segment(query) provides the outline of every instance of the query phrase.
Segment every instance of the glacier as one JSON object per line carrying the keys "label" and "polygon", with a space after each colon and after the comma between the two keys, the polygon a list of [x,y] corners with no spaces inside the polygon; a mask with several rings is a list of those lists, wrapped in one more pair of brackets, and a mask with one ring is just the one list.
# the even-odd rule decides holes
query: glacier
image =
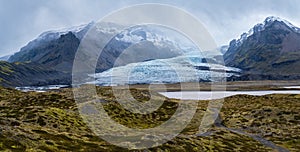
{"label": "glacier", "polygon": [[[231,67],[227,67],[219,64],[203,63],[203,57],[199,55],[188,53],[190,54],[167,59],[159,59],[143,62],[133,63],[123,66],[115,67],[108,70],[100,73],[91,74],[88,76],[95,78],[95,81],[89,82],[87,84],[94,84],[102,86],[111,86],[133,84],[159,84],[172,83],[191,82],[214,81],[216,77],[221,78],[225,78],[233,76],[239,76],[241,70],[236,68]],[[200,66],[201,67],[206,67],[209,68],[204,70],[196,68]]]}

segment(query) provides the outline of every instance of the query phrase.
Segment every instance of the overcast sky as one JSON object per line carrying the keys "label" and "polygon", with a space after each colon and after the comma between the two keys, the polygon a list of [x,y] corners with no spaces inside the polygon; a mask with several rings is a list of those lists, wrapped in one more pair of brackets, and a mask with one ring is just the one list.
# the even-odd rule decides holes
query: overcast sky
{"label": "overcast sky", "polygon": [[84,24],[93,21],[97,21],[109,13],[118,9],[135,4],[150,3],[154,3],[169,4],[183,9],[191,13],[201,21],[212,35],[216,41],[218,45],[228,44],[231,39],[238,38],[240,34],[247,31],[256,24],[263,21],[268,16],[277,16],[285,19],[297,26],[300,26],[300,0],[179,0],[93,0],[0,0],[0,56],[11,54],[17,51],[23,46],[43,32],[49,30]]}

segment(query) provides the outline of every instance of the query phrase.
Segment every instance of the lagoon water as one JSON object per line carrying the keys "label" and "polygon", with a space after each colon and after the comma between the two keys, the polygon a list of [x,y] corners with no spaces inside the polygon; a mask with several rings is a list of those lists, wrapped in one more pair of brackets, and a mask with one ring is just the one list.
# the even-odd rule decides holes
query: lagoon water
{"label": "lagoon water", "polygon": [[56,90],[61,88],[65,88],[69,86],[67,85],[49,85],[47,86],[32,86],[16,87],[15,89],[25,92],[31,92],[29,91],[40,92],[45,92],[51,90]]}
{"label": "lagoon water", "polygon": [[300,89],[300,86],[287,86],[285,87],[282,88],[289,89]]}
{"label": "lagoon water", "polygon": [[[169,98],[171,98],[183,100],[210,100],[219,99],[235,95],[250,95],[259,96],[271,94],[300,94],[300,90],[258,90],[256,91],[188,91],[168,92],[159,92],[160,94],[165,96]],[[47,86],[40,86],[38,87],[34,86],[20,87],[16,87],[16,89],[25,92],[31,91],[38,92],[45,92],[50,90],[54,90],[62,88],[69,87],[68,85],[51,85]],[[300,86],[286,86],[281,88],[290,89],[300,89]]]}
{"label": "lagoon water", "polygon": [[252,95],[259,96],[271,94],[300,94],[300,90],[280,90],[282,91],[276,90],[270,90],[266,91],[190,91],[172,92],[161,92],[159,93],[169,98],[173,98],[183,100],[210,100],[219,99],[235,95]]}

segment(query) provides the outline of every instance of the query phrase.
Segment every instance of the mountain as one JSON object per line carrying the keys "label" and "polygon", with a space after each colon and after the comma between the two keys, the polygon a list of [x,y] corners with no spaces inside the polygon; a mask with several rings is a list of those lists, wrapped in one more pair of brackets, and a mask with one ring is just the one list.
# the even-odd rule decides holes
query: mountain
{"label": "mountain", "polygon": [[230,66],[242,69],[244,71],[244,75],[239,79],[247,79],[245,80],[254,79],[300,79],[300,29],[293,25],[287,21],[276,17],[267,17],[264,22],[256,25],[247,33],[242,34],[240,38],[236,40],[231,41],[228,49],[224,55],[224,59],[227,66]]}
{"label": "mountain", "polygon": [[[24,61],[35,60],[40,57],[35,57],[35,54],[47,52],[47,50],[39,50],[45,46],[49,45],[49,43],[53,43],[53,41],[56,41],[61,38],[62,35],[65,35],[69,33],[70,31],[77,39],[81,39],[86,33],[89,29],[89,28],[95,24],[96,23],[92,22],[91,23],[84,25],[77,26],[69,28],[64,28],[66,29],[48,31],[41,34],[35,39],[31,41],[25,46],[20,49],[20,51],[11,56],[8,61],[11,62],[20,62]],[[52,45],[53,47],[55,46],[53,45]],[[27,55],[30,54],[32,55]]]}
{"label": "mountain", "polygon": [[[84,57],[87,59],[98,51],[99,45],[105,45],[101,54],[98,58],[96,72],[99,73],[110,69],[114,67],[125,66],[132,63],[145,62],[158,59],[165,59],[174,58],[194,52],[200,51],[197,48],[189,39],[175,31],[164,27],[151,25],[143,25],[133,26],[127,29],[122,25],[111,23],[106,23],[96,24],[92,22],[88,24],[70,28],[59,30],[48,31],[43,33],[35,39],[30,42],[19,51],[10,57],[8,61],[11,63],[19,62],[23,63],[28,62],[52,69],[63,74],[71,75],[73,63],[76,52],[83,37],[87,32],[92,33],[91,39],[89,39],[89,49],[93,52],[85,52]],[[100,43],[111,37],[113,37],[108,44],[102,44]],[[209,61],[216,62],[212,57]],[[202,56],[199,61],[204,61]],[[214,54],[210,54],[213,58]]]}
{"label": "mountain", "polygon": [[[180,51],[188,49],[182,48],[187,46],[180,46],[176,41],[165,36],[166,32],[171,33],[170,30],[161,30],[158,28],[145,25],[137,26],[123,30],[124,26],[112,23],[103,23],[95,25],[96,23],[92,22],[88,24],[76,27],[45,32],[22,48],[21,50],[10,57],[8,61],[11,62],[35,62],[52,68],[58,71],[71,73],[72,65],[76,51],[82,38],[91,27],[96,26],[96,28],[92,29],[95,34],[95,39],[90,41],[100,42],[106,38],[116,35],[105,47],[99,59],[96,71],[103,71],[113,67],[116,59],[127,49],[131,46],[131,50],[135,49],[140,51],[135,53],[136,56],[133,60],[128,53],[124,53],[127,57],[126,61],[122,61],[119,65],[125,65],[129,63],[135,62],[135,60],[142,61],[157,58],[166,58],[178,56]],[[140,42],[144,42],[141,47]],[[132,47],[135,43],[137,45]]]}
{"label": "mountain", "polygon": [[88,24],[61,30],[44,32],[39,37],[34,40],[30,42],[25,46],[18,52],[11,56],[8,61],[11,62],[32,62],[44,65],[52,68],[59,71],[66,72],[70,72],[76,51],[82,38],[86,33],[90,27],[94,25],[94,21]]}
{"label": "mountain", "polygon": [[[97,66],[96,72],[101,72],[117,66],[123,66],[131,63],[140,62],[156,59],[164,59],[178,56],[191,49],[193,44],[189,43],[187,44],[186,40],[180,34],[174,34],[177,32],[167,29],[161,29],[161,27],[144,25],[140,25],[138,26],[134,26],[124,30],[119,31],[116,34],[104,48],[99,58]],[[179,40],[171,39],[175,37],[184,41],[178,42]],[[168,37],[171,33],[174,37],[169,37]]]}
{"label": "mountain", "polygon": [[9,63],[4,61],[0,61],[0,86],[10,87],[15,86],[36,86],[54,84],[70,84],[70,75],[57,71],[51,69],[42,65],[34,63],[19,63],[21,62]]}
{"label": "mountain", "polygon": [[80,42],[79,40],[73,33],[69,32],[68,34],[62,35],[57,39],[40,45],[35,47],[31,50],[26,53],[23,52],[17,53],[9,58],[10,63],[11,62],[32,62],[41,64],[55,69],[61,71],[66,72],[64,71],[70,72],[70,69],[72,69],[72,64],[74,59],[75,53],[78,47]]}
{"label": "mountain", "polygon": [[8,61],[8,60],[11,55],[5,55],[7,56],[0,57],[0,61]]}

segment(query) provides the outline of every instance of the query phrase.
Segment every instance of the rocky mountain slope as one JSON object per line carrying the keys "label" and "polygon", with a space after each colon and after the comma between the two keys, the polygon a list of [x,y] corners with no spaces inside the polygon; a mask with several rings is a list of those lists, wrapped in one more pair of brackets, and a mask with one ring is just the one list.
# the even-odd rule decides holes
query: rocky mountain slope
{"label": "rocky mountain slope", "polygon": [[10,56],[11,55],[6,55],[8,56],[4,56],[0,57],[0,61],[8,61],[8,60]]}
{"label": "rocky mountain slope", "polygon": [[241,79],[299,79],[300,77],[300,29],[296,27],[287,21],[276,17],[269,17],[262,23],[257,25],[247,33],[241,35],[240,39],[231,41],[228,49],[224,55],[225,62],[227,66],[231,66],[239,68],[244,71],[244,75]]}
{"label": "rocky mountain slope", "polygon": [[45,66],[50,67],[56,70],[64,72],[69,72],[72,68],[72,64],[74,59],[75,53],[78,47],[80,42],[78,38],[71,32],[70,32],[63,35],[62,35],[57,39],[52,40],[46,43],[40,43],[42,44],[36,46],[29,50],[24,50],[17,53],[10,57],[8,61],[11,62],[30,62],[44,65]]}
{"label": "rocky mountain slope", "polygon": [[42,65],[34,63],[22,63],[18,62],[14,63],[9,63],[4,61],[0,61],[0,86],[10,87],[15,86],[32,86],[39,85],[60,84],[70,84],[70,79],[71,79],[70,75],[65,73],[56,71],[52,69]]}
{"label": "rocky mountain slope", "polygon": [[11,62],[16,62],[31,61],[31,60],[35,61],[42,57],[47,53],[44,52],[49,52],[45,46],[50,45],[48,46],[52,46],[52,50],[57,44],[53,43],[58,40],[61,39],[61,36],[66,35],[71,32],[73,36],[77,38],[78,39],[82,39],[82,38],[86,33],[89,29],[89,28],[95,24],[96,23],[92,22],[91,23],[84,25],[77,26],[69,28],[58,30],[47,31],[39,35],[38,37],[31,41],[25,46],[20,49],[20,51],[11,56],[8,61]]}

